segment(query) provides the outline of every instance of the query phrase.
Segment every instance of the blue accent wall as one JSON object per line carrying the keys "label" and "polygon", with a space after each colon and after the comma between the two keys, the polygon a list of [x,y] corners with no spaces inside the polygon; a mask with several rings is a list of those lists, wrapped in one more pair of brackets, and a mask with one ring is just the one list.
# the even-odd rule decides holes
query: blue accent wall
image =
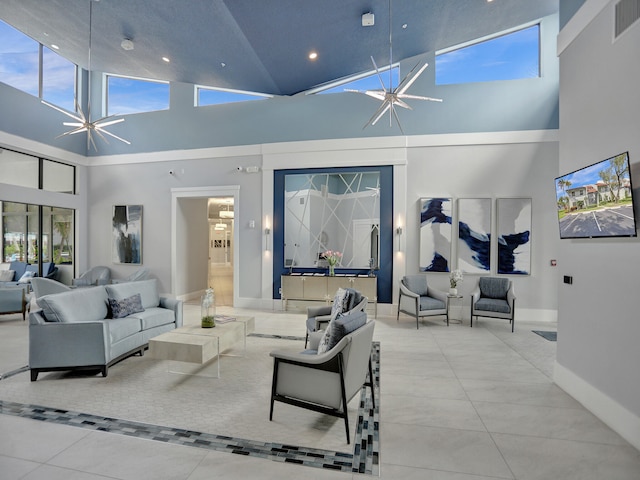
{"label": "blue accent wall", "polygon": [[[378,303],[392,303],[393,253],[393,166],[361,167],[354,167],[329,168],[317,169],[301,169],[279,170],[274,171],[273,247],[273,299],[280,299],[281,275],[289,273],[289,268],[284,267],[284,229],[285,175],[298,174],[338,173],[359,172],[380,172],[380,248],[379,269],[376,273]],[[367,274],[369,269],[341,269],[340,273],[355,274]],[[293,272],[318,272],[315,268],[294,268]]]}

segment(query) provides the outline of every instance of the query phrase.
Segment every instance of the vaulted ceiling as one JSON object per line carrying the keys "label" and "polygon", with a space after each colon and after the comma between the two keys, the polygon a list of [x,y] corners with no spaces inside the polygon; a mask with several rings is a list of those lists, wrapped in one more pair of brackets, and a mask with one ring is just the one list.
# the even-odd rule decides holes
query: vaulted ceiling
{"label": "vaulted ceiling", "polygon": [[[61,55],[86,69],[89,55],[89,36],[91,31],[91,69],[115,74],[279,95],[292,95],[341,78],[371,70],[371,55],[380,66],[389,64],[389,0],[93,0],[90,29],[90,0],[0,0],[0,18],[45,45],[57,44]],[[527,23],[557,12],[559,0],[391,0],[393,62],[452,46]],[[369,11],[375,15],[375,25],[362,27],[361,16]],[[132,39],[135,49],[126,51],[121,46],[122,39]],[[314,62],[307,57],[312,50],[319,54]],[[162,56],[170,58],[170,64],[163,61]]]}

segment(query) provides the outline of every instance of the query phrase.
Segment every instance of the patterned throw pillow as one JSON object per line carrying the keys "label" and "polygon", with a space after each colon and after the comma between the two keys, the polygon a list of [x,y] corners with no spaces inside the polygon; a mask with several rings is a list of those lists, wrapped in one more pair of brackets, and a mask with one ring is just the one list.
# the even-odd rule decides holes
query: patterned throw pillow
{"label": "patterned throw pillow", "polygon": [[30,283],[31,279],[36,276],[35,272],[31,271],[25,271],[25,272],[18,281],[18,283]]}
{"label": "patterned throw pillow", "polygon": [[139,293],[121,300],[117,300],[112,298],[108,298],[109,305],[111,312],[111,318],[117,319],[118,318],[123,318],[134,313],[142,312],[145,310],[142,306],[141,296]]}
{"label": "patterned throw pillow", "polygon": [[318,349],[318,354],[323,353],[329,350],[330,341],[333,324],[338,315],[342,313],[344,304],[344,300],[348,293],[346,289],[339,288],[337,291],[333,302],[331,314],[331,319],[328,324],[326,328],[323,336],[319,344]]}

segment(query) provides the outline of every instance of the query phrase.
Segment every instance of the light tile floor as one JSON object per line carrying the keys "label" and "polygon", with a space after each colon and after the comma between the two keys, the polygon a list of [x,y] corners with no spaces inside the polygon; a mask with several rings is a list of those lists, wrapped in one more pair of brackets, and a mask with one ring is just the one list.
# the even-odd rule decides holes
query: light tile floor
{"label": "light tile floor", "polygon": [[[513,335],[505,322],[484,319],[472,329],[467,324],[447,326],[438,321],[424,322],[418,331],[410,318],[379,317],[374,337],[381,345],[380,383],[381,405],[381,478],[393,479],[478,480],[486,479],[552,480],[638,480],[640,476],[640,453],[551,382],[556,344],[534,334],[530,330],[554,330],[556,325],[518,323]],[[358,474],[340,473],[241,456],[87,430],[65,425],[54,425],[0,414],[0,479],[46,479],[151,479],[194,480],[214,478],[295,478],[326,479],[361,478]],[[269,316],[273,334],[289,334],[300,325],[301,315],[260,312]],[[2,352],[7,351],[14,355],[27,345],[3,345],[0,337],[0,371],[6,371],[11,362]],[[21,328],[21,321],[7,319],[0,328]],[[233,313],[232,308],[218,313]]]}

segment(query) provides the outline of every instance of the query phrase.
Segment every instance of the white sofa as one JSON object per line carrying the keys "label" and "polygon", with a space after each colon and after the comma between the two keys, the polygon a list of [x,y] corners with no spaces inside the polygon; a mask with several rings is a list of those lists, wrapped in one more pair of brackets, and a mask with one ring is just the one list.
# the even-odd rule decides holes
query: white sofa
{"label": "white sofa", "polygon": [[[182,326],[182,301],[158,295],[156,278],[144,281],[80,288],[39,298],[38,303],[41,309],[29,313],[29,366],[31,373],[31,381],[36,381],[40,372],[65,370],[99,369],[105,378],[110,366],[127,357],[137,353],[143,355],[150,339],[160,334]],[[122,310],[131,303],[131,297],[141,310],[119,318],[113,318],[110,302],[114,303],[113,311]]]}

